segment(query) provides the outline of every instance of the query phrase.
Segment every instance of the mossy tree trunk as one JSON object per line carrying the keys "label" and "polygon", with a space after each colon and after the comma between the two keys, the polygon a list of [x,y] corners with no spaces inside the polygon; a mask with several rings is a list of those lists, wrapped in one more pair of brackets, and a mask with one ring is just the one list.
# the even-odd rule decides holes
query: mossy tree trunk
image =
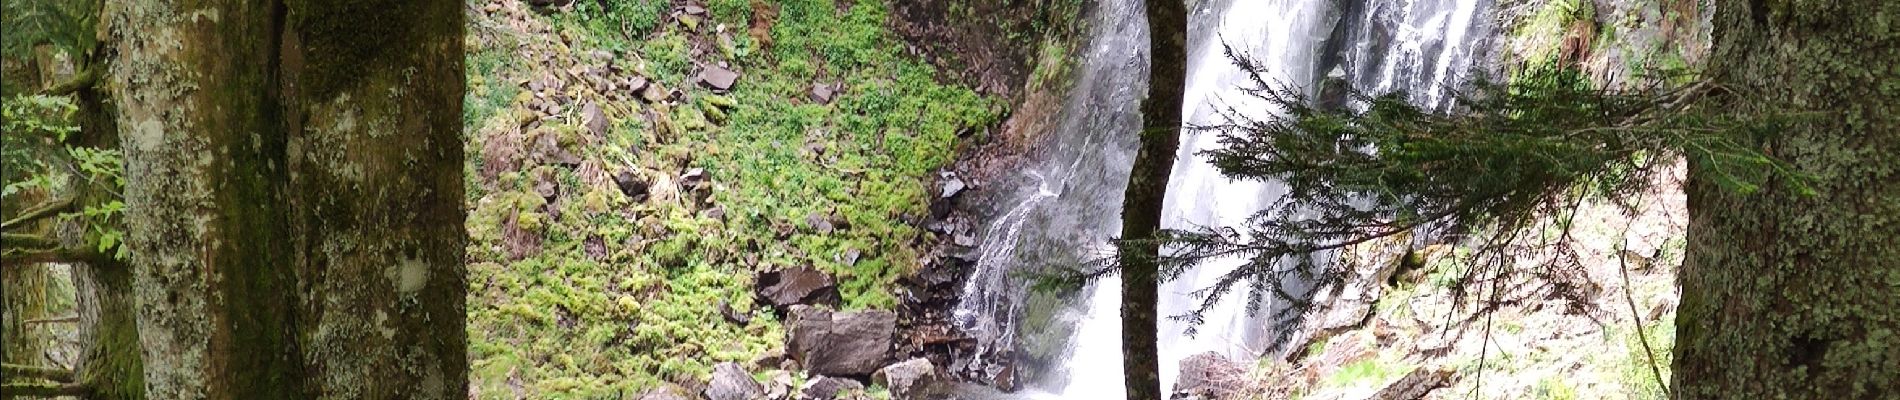
{"label": "mossy tree trunk", "polygon": [[[84,346],[74,372],[79,381],[90,387],[89,400],[145,400],[143,361],[135,315],[136,310],[130,265],[123,260],[109,259],[74,265],[72,271],[75,293],[75,306],[79,320],[77,341]],[[96,85],[80,88],[73,94],[79,109],[76,118],[80,131],[71,145],[101,149],[116,149],[119,145],[118,125],[108,93]],[[75,201],[82,205],[97,205],[120,199],[102,182],[91,182],[78,188]],[[96,53],[81,69],[100,68],[108,61]]]}
{"label": "mossy tree trunk", "polygon": [[393,1],[212,0],[185,4],[120,1],[108,5],[105,21],[117,58],[111,73],[126,160],[127,234],[146,382],[150,397],[173,399],[335,398],[340,399],[466,399],[466,358],[461,106],[463,91],[463,4],[445,0]]}
{"label": "mossy tree trunk", "polygon": [[1127,398],[1131,400],[1162,399],[1157,343],[1158,243],[1152,240],[1160,228],[1162,210],[1181,130],[1186,71],[1186,8],[1183,2],[1172,0],[1144,0],[1150,38],[1150,66],[1147,95],[1141,105],[1143,124],[1138,151],[1126,189],[1122,213],[1122,245],[1118,247],[1122,291],[1121,310],[1123,365]]}
{"label": "mossy tree trunk", "polygon": [[1679,277],[1684,295],[1679,311],[1673,385],[1677,399],[1751,398],[1872,399],[1900,393],[1895,367],[1900,364],[1900,239],[1900,2],[1885,0],[1726,0],[1716,3],[1714,49],[1710,70],[1715,80],[1742,90],[1741,98],[1723,106],[1747,113],[1814,110],[1822,114],[1757,138],[1764,150],[1812,176],[1816,195],[1802,195],[1784,186],[1770,185],[1753,194],[1741,194],[1714,185],[1717,173],[1704,164],[1692,165],[1688,194],[1691,213],[1687,258]]}

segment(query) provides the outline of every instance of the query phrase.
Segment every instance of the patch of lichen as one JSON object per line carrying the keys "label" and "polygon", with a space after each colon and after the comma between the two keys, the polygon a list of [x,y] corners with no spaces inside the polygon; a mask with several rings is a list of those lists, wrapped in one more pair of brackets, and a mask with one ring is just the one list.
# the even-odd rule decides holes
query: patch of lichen
{"label": "patch of lichen", "polygon": [[[752,299],[755,272],[793,266],[813,266],[837,275],[846,308],[890,307],[897,278],[917,268],[926,237],[915,225],[927,216],[930,178],[953,159],[963,137],[995,124],[1003,102],[939,80],[934,69],[903,54],[903,45],[886,31],[887,4],[862,0],[845,9],[823,0],[780,1],[772,48],[759,48],[741,28],[750,15],[723,15],[748,3],[721,0],[709,5],[712,15],[693,30],[674,20],[659,21],[651,32],[632,33],[577,12],[529,17],[557,32],[563,45],[497,28],[477,28],[470,41],[469,132],[469,326],[472,387],[480,397],[509,397],[518,389],[538,398],[628,397],[664,382],[702,381],[716,362],[749,363],[783,347],[780,323]],[[518,126],[535,97],[517,85],[526,79],[562,74],[513,57],[522,47],[560,57],[578,57],[598,49],[612,53],[615,65],[683,95],[665,105],[582,94],[587,101],[598,101],[610,121],[604,135],[594,138],[581,127],[578,102],[532,129]],[[485,179],[486,146],[500,140],[531,153],[541,135],[551,135],[582,160],[578,166],[557,165],[529,156],[516,168]],[[730,93],[715,94],[690,80],[697,67],[725,61],[744,74]],[[627,197],[611,179],[622,171],[654,186],[644,201]],[[539,248],[516,260],[509,252],[513,230],[530,232]],[[830,103],[812,100],[813,84],[841,85]],[[686,170],[703,168],[706,182],[696,189],[683,183]],[[535,189],[549,181],[559,188],[550,201]]]}

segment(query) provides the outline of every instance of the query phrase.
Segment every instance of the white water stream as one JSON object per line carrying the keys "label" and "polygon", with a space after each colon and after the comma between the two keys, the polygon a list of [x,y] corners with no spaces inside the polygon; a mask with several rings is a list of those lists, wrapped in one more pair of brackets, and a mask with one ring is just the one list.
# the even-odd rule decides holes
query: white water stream
{"label": "white water stream", "polygon": [[[1010,273],[1049,264],[1109,255],[1106,240],[1119,232],[1119,211],[1139,124],[1138,104],[1145,91],[1147,34],[1139,0],[1100,0],[1092,10],[1092,38],[1078,60],[1075,80],[1057,130],[1048,134],[1043,157],[1022,170],[1019,193],[1000,200],[983,233],[978,265],[968,280],[956,314],[960,328],[981,338],[975,358],[1020,356],[1010,349],[1051,346],[1037,341],[1062,340],[1060,356],[1040,364],[1028,363],[1019,368],[1041,368],[1022,392],[1006,397],[1048,399],[1118,399],[1122,392],[1118,278],[1101,279],[1036,325],[1038,332],[1023,332],[1027,281]],[[1343,78],[1365,91],[1407,90],[1419,103],[1443,108],[1445,82],[1456,82],[1482,53],[1487,32],[1478,13],[1489,6],[1485,0],[1200,0],[1190,12],[1190,46],[1184,115],[1189,122],[1214,123],[1228,107],[1254,118],[1268,118],[1275,110],[1239,92],[1249,78],[1225,57],[1223,42],[1268,67],[1270,80],[1311,88],[1327,75]],[[1207,316],[1197,335],[1185,335],[1185,325],[1164,318],[1193,310],[1199,303],[1190,294],[1246,260],[1213,260],[1161,287],[1158,343],[1164,390],[1173,384],[1179,359],[1209,350],[1240,361],[1256,359],[1270,340],[1266,313],[1247,314],[1244,288],[1226,296]],[[1229,180],[1197,154],[1219,145],[1214,134],[1184,132],[1166,199],[1163,225],[1176,228],[1237,225],[1284,192],[1277,183]]]}

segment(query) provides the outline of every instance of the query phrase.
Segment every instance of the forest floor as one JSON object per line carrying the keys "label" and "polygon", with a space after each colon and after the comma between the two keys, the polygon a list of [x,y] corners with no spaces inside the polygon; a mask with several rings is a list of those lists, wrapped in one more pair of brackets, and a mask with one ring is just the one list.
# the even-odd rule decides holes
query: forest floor
{"label": "forest floor", "polygon": [[757,363],[782,349],[783,331],[769,309],[754,305],[753,275],[760,271],[808,265],[836,276],[844,309],[892,308],[894,281],[920,268],[921,251],[937,240],[917,227],[928,213],[934,175],[953,161],[962,145],[996,127],[1008,104],[1002,99],[944,79],[888,29],[889,7],[884,1],[789,0],[770,5],[744,0],[715,0],[708,3],[618,2],[607,11],[591,0],[541,9],[519,0],[471,2],[466,116],[470,215],[469,322],[473,390],[478,398],[623,398],[669,382],[702,381],[717,362]]}

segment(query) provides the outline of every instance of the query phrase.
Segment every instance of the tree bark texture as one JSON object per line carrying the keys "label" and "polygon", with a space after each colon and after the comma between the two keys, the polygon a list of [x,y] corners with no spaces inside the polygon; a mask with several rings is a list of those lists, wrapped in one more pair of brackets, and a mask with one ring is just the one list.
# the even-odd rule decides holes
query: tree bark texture
{"label": "tree bark texture", "polygon": [[463,87],[463,3],[443,0],[397,1],[210,0],[189,2],[116,1],[108,4],[104,20],[117,61],[108,77],[114,89],[126,166],[127,237],[148,395],[167,399],[466,399],[465,295],[461,122]]}
{"label": "tree bark texture", "polygon": [[1673,388],[1680,399],[1873,399],[1900,394],[1900,238],[1900,2],[1885,0],[1720,0],[1716,5],[1712,77],[1742,91],[1725,106],[1746,114],[1815,110],[1815,117],[1751,137],[1770,154],[1790,162],[1811,178],[1816,194],[1808,196],[1775,182],[1750,195],[1716,186],[1713,166],[1693,163],[1688,190],[1691,215],[1687,256],[1680,277],[1683,296],[1677,320]]}
{"label": "tree bark texture", "polygon": [[1149,29],[1150,66],[1147,95],[1141,105],[1143,124],[1138,151],[1126,189],[1122,214],[1122,246],[1118,246],[1122,289],[1121,311],[1123,363],[1127,399],[1162,399],[1157,348],[1157,306],[1158,276],[1156,262],[1160,247],[1152,240],[1160,228],[1162,210],[1180,134],[1186,73],[1186,8],[1183,2],[1171,0],[1143,0]]}

